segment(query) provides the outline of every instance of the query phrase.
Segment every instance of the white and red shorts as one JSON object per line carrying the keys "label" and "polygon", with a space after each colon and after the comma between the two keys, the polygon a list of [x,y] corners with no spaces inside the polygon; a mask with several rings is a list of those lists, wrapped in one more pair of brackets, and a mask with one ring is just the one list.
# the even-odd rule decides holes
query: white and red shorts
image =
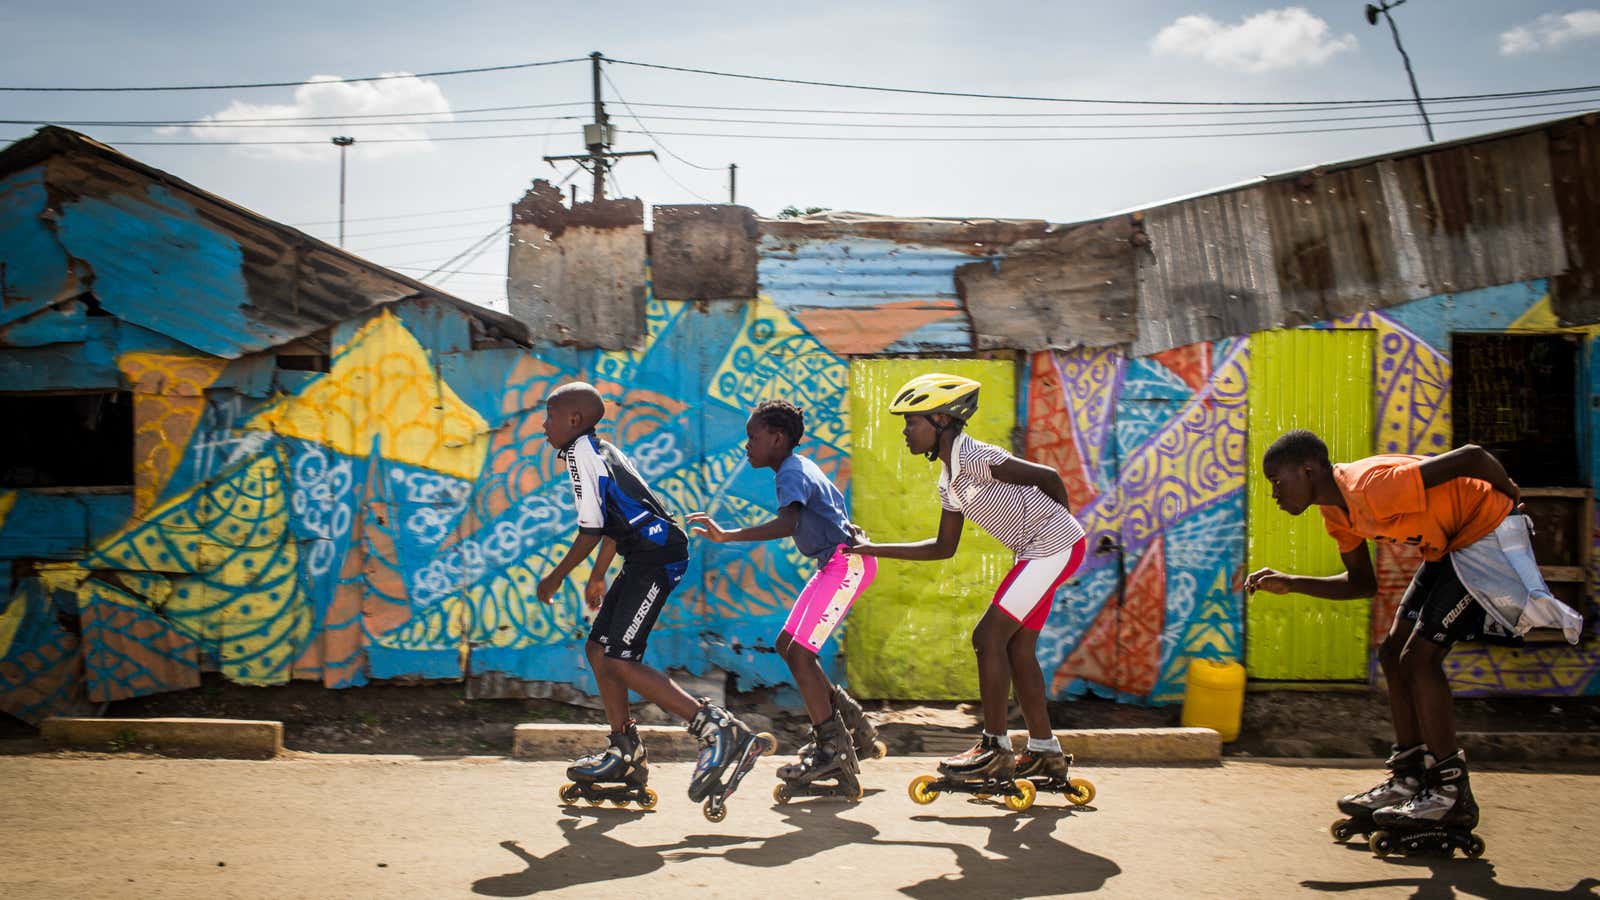
{"label": "white and red shorts", "polygon": [[1081,538],[1067,550],[1049,557],[1018,560],[997,589],[990,603],[1019,623],[1024,628],[1035,631],[1041,630],[1049,617],[1056,588],[1079,568],[1085,555],[1087,539]]}

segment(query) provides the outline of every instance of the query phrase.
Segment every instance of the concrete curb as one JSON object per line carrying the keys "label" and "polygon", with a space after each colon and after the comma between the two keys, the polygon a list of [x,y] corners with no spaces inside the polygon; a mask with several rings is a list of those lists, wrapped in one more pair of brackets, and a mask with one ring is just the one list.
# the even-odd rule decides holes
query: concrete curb
{"label": "concrete curb", "polygon": [[1457,739],[1470,761],[1525,762],[1591,762],[1600,761],[1600,732],[1461,732]]}
{"label": "concrete curb", "polygon": [[[1065,751],[1073,754],[1078,762],[1117,763],[1218,763],[1221,757],[1221,741],[1216,731],[1204,728],[1150,728],[1063,730],[1056,732]],[[527,723],[515,726],[512,758],[532,760],[572,760],[604,746],[607,729],[598,725],[542,724]],[[929,730],[916,736],[897,732],[889,742],[892,754],[907,756],[946,756],[965,750],[973,741],[973,733],[955,734],[941,730]],[[692,760],[698,752],[698,742],[679,726],[640,726],[639,731],[653,761]],[[778,754],[793,754],[798,749],[792,741],[780,740]],[[1024,730],[1011,733],[1014,746],[1022,749],[1028,736]]]}
{"label": "concrete curb", "polygon": [[271,759],[283,750],[283,725],[276,721],[186,718],[47,718],[41,725],[41,735],[51,746],[109,752],[151,750],[189,755],[223,758]]}

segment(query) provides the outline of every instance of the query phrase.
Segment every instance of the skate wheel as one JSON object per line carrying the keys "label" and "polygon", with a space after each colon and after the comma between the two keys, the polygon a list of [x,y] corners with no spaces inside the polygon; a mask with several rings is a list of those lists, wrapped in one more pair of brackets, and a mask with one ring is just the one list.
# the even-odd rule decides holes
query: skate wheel
{"label": "skate wheel", "polygon": [[772,794],[774,801],[779,805],[787,804],[792,798],[792,794],[787,784],[783,783],[775,784]]}
{"label": "skate wheel", "polygon": [[614,798],[612,801],[614,806],[620,809],[627,808],[629,804],[628,800],[624,798]]}
{"label": "skate wheel", "polygon": [[1376,830],[1369,837],[1369,847],[1374,857],[1381,858],[1387,857],[1395,848],[1394,842],[1389,832],[1385,830]]}
{"label": "skate wheel", "polygon": [[575,804],[581,795],[581,789],[577,784],[568,782],[559,789],[559,798],[565,804]]}
{"label": "skate wheel", "polygon": [[1329,832],[1333,839],[1338,842],[1342,842],[1346,841],[1353,836],[1353,832],[1350,826],[1352,822],[1347,818],[1341,818],[1334,821],[1329,828]]}
{"label": "skate wheel", "polygon": [[850,801],[859,802],[865,797],[865,789],[864,785],[858,782],[853,793],[849,797]]}
{"label": "skate wheel", "polygon": [[1031,780],[1024,779],[1013,781],[1014,788],[1019,794],[1005,797],[1005,805],[1011,810],[1021,812],[1032,806],[1037,794],[1037,789]]}
{"label": "skate wheel", "polygon": [[702,806],[702,811],[705,818],[712,823],[719,823],[725,819],[727,815],[727,806],[715,805],[709,800]]}
{"label": "skate wheel", "polygon": [[583,797],[590,807],[599,807],[603,805],[604,799],[600,797],[590,796]]}
{"label": "skate wheel", "polygon": [[888,749],[886,744],[882,739],[873,741],[872,750],[872,758],[881,760],[888,755]]}
{"label": "skate wheel", "polygon": [[1080,806],[1085,806],[1092,802],[1096,795],[1096,789],[1092,782],[1087,779],[1074,777],[1068,780],[1068,789],[1066,793],[1067,799],[1075,805]]}
{"label": "skate wheel", "polygon": [[643,797],[637,801],[640,807],[647,810],[655,808],[659,800],[659,796],[654,789],[645,788],[643,792]]}
{"label": "skate wheel", "polygon": [[922,805],[931,804],[939,795],[939,791],[931,789],[931,785],[938,780],[936,776],[930,775],[921,775],[913,779],[908,786],[908,793],[913,802]]}
{"label": "skate wheel", "polygon": [[1486,849],[1486,843],[1482,837],[1474,834],[1470,836],[1468,846],[1464,849],[1467,856],[1474,859],[1479,858],[1483,855]]}
{"label": "skate wheel", "polygon": [[764,756],[770,755],[775,752],[777,744],[775,737],[770,732],[761,732],[756,736],[765,741],[765,747],[761,755]]}
{"label": "skate wheel", "polygon": [[991,794],[984,792],[978,792],[973,795],[975,799],[980,800],[989,800],[992,796]]}

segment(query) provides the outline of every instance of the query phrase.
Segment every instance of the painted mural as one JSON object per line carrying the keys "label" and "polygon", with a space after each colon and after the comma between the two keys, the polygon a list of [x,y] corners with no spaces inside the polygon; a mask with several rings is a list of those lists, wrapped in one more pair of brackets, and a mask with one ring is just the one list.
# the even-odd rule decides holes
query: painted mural
{"label": "painted mural", "polygon": [[[597,383],[612,405],[603,429],[629,450],[642,474],[680,510],[710,509],[725,520],[748,525],[774,513],[771,475],[745,466],[743,422],[750,406],[773,395],[803,400],[810,421],[805,451],[841,484],[848,481],[849,434],[845,363],[770,303],[669,304],[650,302],[646,349],[630,353],[470,349],[465,323],[433,308],[404,303],[336,330],[328,372],[275,371],[270,354],[229,361],[139,348],[116,355],[117,385],[135,392],[136,483],[128,497],[92,497],[94,526],[82,541],[86,499],[24,490],[0,492],[0,544],[16,577],[0,610],[0,708],[28,721],[88,704],[195,686],[210,669],[239,684],[270,685],[301,677],[338,689],[377,679],[456,679],[492,673],[518,680],[566,682],[593,691],[582,663],[581,571],[550,608],[531,601],[534,581],[565,552],[574,531],[569,489],[540,431],[542,397],[556,383],[580,377]],[[788,680],[770,643],[810,569],[787,544],[697,545],[692,568],[650,642],[655,663],[696,672],[721,665],[746,687]]]}
{"label": "painted mural", "polygon": [[[1258,452],[1245,448],[1245,389],[1249,376],[1248,339],[1193,345],[1144,359],[1129,359],[1112,349],[1086,349],[1035,353],[1028,369],[1026,455],[1060,470],[1090,537],[1091,552],[1079,574],[1062,586],[1039,649],[1056,697],[1093,694],[1138,702],[1165,703],[1180,700],[1189,659],[1243,657],[1241,608],[1245,539],[1244,480],[1254,474]],[[1448,357],[1451,332],[1559,332],[1543,281],[1423,299],[1318,326],[1377,331],[1373,364],[1378,452],[1432,454],[1451,448],[1451,365]],[[1588,644],[1534,644],[1518,649],[1472,644],[1457,648],[1446,661],[1453,688],[1463,696],[1512,693],[1600,694],[1600,651]],[[1398,602],[1421,558],[1382,544],[1375,555],[1380,584],[1371,619],[1373,646],[1389,630]],[[1586,359],[1591,385],[1599,373],[1592,347]],[[1593,337],[1600,328],[1568,329]],[[1369,670],[1378,678],[1375,656]]]}
{"label": "painted mural", "polygon": [[[612,404],[602,430],[628,450],[644,477],[679,511],[709,510],[726,524],[753,525],[774,513],[771,474],[746,467],[742,423],[753,404],[772,396],[801,402],[810,422],[803,450],[843,487],[851,482],[850,358],[901,354],[970,356],[971,330],[951,289],[953,268],[974,258],[959,251],[856,238],[762,246],[759,301],[647,302],[647,343],[632,352],[477,347],[460,311],[417,299],[333,326],[326,372],[280,368],[271,350],[223,360],[116,316],[92,315],[77,301],[7,314],[0,373],[9,391],[118,390],[132,393],[136,482],[125,491],[0,490],[0,709],[30,722],[97,703],[197,686],[204,671],[255,686],[306,678],[337,689],[383,679],[562,684],[593,692],[582,658],[581,570],[548,608],[531,601],[533,584],[565,551],[574,531],[569,488],[540,432],[542,397],[560,381],[592,380]],[[1059,470],[1091,542],[1084,568],[1063,587],[1038,649],[1055,697],[1098,695],[1141,704],[1179,702],[1190,659],[1241,659],[1245,640],[1241,590],[1247,532],[1246,486],[1258,456],[1247,443],[1252,343],[1245,335],[1138,358],[1096,347],[1036,353],[1023,364],[1016,408],[1026,454]],[[1373,330],[1377,451],[1432,453],[1449,447],[1452,331],[1559,331],[1542,281],[1419,300],[1321,326]],[[787,607],[811,571],[789,542],[716,545],[695,541],[690,570],[651,638],[651,661],[666,668],[731,671],[739,688],[788,684],[788,670],[770,649]],[[1600,694],[1600,651],[1589,645],[1459,649],[1449,657],[1451,677],[1461,693]],[[1371,629],[1381,635],[1416,562],[1382,547]],[[1600,360],[1589,341],[1588,381],[1600,385]],[[850,665],[868,683],[874,663],[864,656]],[[836,641],[824,662],[839,673]]]}

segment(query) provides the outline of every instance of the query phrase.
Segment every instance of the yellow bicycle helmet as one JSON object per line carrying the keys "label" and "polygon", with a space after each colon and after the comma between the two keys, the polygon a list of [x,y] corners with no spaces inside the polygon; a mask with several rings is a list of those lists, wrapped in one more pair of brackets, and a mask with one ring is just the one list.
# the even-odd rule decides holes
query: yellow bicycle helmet
{"label": "yellow bicycle helmet", "polygon": [[940,373],[930,373],[913,378],[902,387],[890,405],[889,413],[899,415],[916,414],[921,415],[946,414],[964,423],[976,412],[981,383],[972,379]]}

